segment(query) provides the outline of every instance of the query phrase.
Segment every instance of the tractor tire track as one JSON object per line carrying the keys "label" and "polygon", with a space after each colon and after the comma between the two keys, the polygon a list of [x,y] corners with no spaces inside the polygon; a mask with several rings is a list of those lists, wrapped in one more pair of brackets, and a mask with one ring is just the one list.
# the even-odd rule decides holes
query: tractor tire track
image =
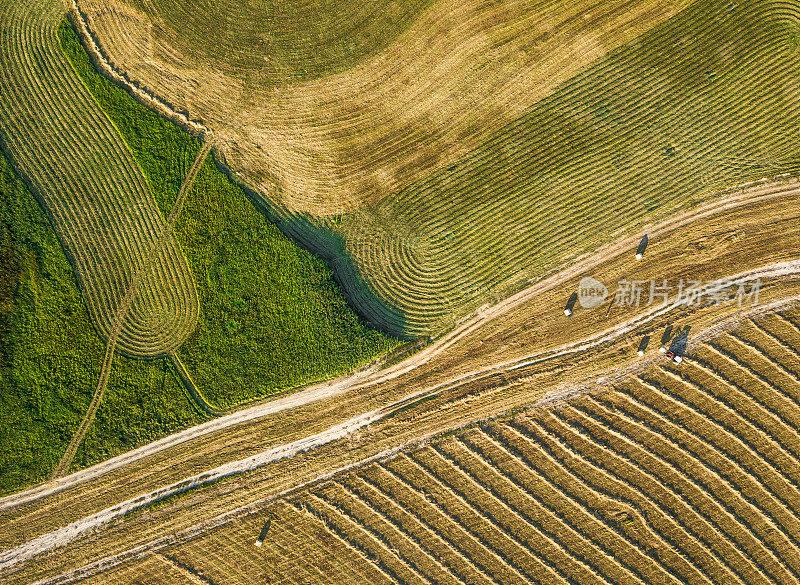
{"label": "tractor tire track", "polygon": [[[130,499],[33,539],[14,548],[0,552],[0,574],[16,564],[69,543],[84,533],[93,531],[113,520],[176,494],[248,472],[274,462],[346,437],[350,434],[389,417],[419,401],[428,399],[467,382],[472,382],[484,377],[497,374],[500,368],[510,371],[567,355],[578,353],[628,334],[634,329],[684,305],[670,304],[662,307],[656,307],[600,333],[574,343],[508,363],[483,369],[417,392],[379,408],[356,416],[321,432],[290,443],[274,447],[242,460],[228,462],[219,466]],[[749,282],[756,278],[778,278],[800,274],[800,259],[771,265],[729,276],[724,280],[731,285]],[[800,300],[800,296],[794,296],[756,307],[728,320],[739,320],[749,315],[777,310]],[[554,400],[560,400],[581,392],[577,386],[574,391],[554,396],[545,396],[533,406],[538,406]],[[414,439],[415,443],[430,439],[435,433]],[[720,284],[707,285],[707,294],[719,288]],[[704,338],[718,331],[717,327],[696,338]],[[641,363],[641,367],[659,358],[657,356]],[[403,448],[402,445],[387,451],[393,453]],[[356,467],[364,462],[351,464]]]}
{"label": "tractor tire track", "polygon": [[116,316],[106,347],[105,355],[98,384],[86,413],[65,452],[52,474],[51,480],[61,476],[68,470],[80,445],[94,418],[107,386],[117,342],[126,320],[130,308],[137,297],[141,284],[149,274],[163,245],[171,235],[176,220],[190,191],[202,164],[208,155],[213,145],[213,141],[209,140],[202,147],[180,188],[178,196],[155,244],[151,249],[143,266],[135,275]]}
{"label": "tractor tire track", "polygon": [[[182,443],[236,425],[337,395],[345,391],[361,389],[386,382],[420,367],[494,319],[503,315],[569,279],[574,278],[635,247],[640,238],[638,234],[601,248],[597,251],[577,259],[575,263],[496,304],[467,317],[453,330],[402,362],[385,369],[376,365],[330,381],[305,388],[269,402],[238,411],[166,437],[65,477],[0,499],[0,511],[25,504],[75,486]],[[721,192],[720,197],[695,209],[673,217],[654,226],[643,226],[652,241],[659,237],[668,237],[669,233],[693,222],[752,204],[799,195],[800,181],[784,175],[772,183],[762,180],[731,187]]]}

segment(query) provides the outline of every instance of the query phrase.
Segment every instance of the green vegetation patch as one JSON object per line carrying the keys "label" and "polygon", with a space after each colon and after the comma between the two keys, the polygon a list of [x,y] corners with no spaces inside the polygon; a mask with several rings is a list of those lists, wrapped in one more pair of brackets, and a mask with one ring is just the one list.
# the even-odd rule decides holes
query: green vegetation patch
{"label": "green vegetation patch", "polygon": [[[105,348],[91,325],[69,262],[50,224],[38,203],[14,172],[7,158],[0,152],[0,340],[0,446],[0,494],[6,494],[46,479],[59,460],[88,406],[97,383]],[[72,469],[88,466],[203,420],[190,403],[170,366],[163,360],[145,362],[117,356],[103,402],[85,442],[78,451]]]}
{"label": "green vegetation patch", "polygon": [[176,226],[176,235],[184,250],[196,279],[201,301],[201,313],[196,332],[178,352],[200,389],[210,400],[224,406],[347,372],[395,346],[398,342],[365,325],[348,305],[324,262],[296,245],[285,236],[256,209],[239,187],[231,183],[209,159],[201,170]]}
{"label": "green vegetation patch", "polygon": [[128,145],[147,180],[151,191],[162,213],[166,216],[174,203],[185,175],[194,160],[196,141],[186,140],[184,133],[170,121],[139,105],[121,88],[115,85],[97,72],[80,42],[76,33],[68,21],[63,21],[58,30],[61,47],[75,71]]}
{"label": "green vegetation patch", "polygon": [[[395,347],[400,342],[366,326],[348,306],[325,263],[296,245],[258,211],[240,188],[232,183],[209,158],[201,169],[177,223],[175,233],[192,270],[201,301],[201,313],[195,333],[178,353],[201,393],[218,406],[225,407],[350,371]],[[174,200],[182,179],[200,148],[200,142],[134,101],[127,93],[94,71],[72,28],[66,24],[59,29],[63,47],[79,75],[122,134],[143,171],[163,212]]]}
{"label": "green vegetation patch", "polygon": [[327,0],[281,1],[204,0],[198,3],[189,3],[179,0],[126,0],[130,5],[147,14],[161,25],[154,29],[154,34],[163,36],[165,41],[176,47],[189,59],[211,61],[213,66],[229,70],[252,86],[279,85],[311,79],[325,74],[343,70],[365,56],[377,53],[398,36],[421,11],[431,4],[433,0],[364,0],[357,2],[331,2]]}

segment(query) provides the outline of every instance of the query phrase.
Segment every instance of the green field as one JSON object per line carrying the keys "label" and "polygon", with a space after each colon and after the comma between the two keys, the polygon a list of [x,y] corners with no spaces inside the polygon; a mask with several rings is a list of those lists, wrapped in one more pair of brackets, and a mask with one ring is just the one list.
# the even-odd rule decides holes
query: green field
{"label": "green field", "polygon": [[[14,172],[4,154],[0,152],[0,295],[0,442],[0,494],[9,493],[45,479],[58,461],[88,405],[96,385],[104,350],[103,344],[91,325],[70,265],[51,227],[36,200]],[[73,469],[90,465],[160,437],[204,420],[187,398],[170,365],[164,359],[145,361],[116,356],[105,397],[94,423],[73,464]]]}
{"label": "green field", "polygon": [[737,2],[702,0],[581,72],[510,125],[498,129],[486,143],[458,162],[442,168],[360,213],[345,216],[337,227],[347,243],[347,252],[381,298],[405,314],[405,333],[435,332],[450,327],[461,315],[485,302],[500,299],[576,257],[615,239],[622,233],[635,234],[643,224],[689,208],[724,186],[800,170],[800,53],[797,42],[800,31],[800,3]]}
{"label": "green field", "polygon": [[[214,404],[225,407],[315,381],[345,373],[391,349],[399,342],[365,326],[345,301],[325,263],[293,243],[251,203],[243,192],[208,159],[202,168],[176,225],[175,235],[189,263],[200,298],[201,308],[196,331],[177,352],[199,389]],[[200,142],[132,100],[129,95],[97,73],[92,67],[72,28],[65,23],[60,30],[61,43],[76,71],[127,142],[163,212],[171,207],[183,177],[200,147]]]}
{"label": "green field", "polygon": [[[345,302],[325,264],[284,237],[216,167],[209,158],[203,168],[179,220],[176,236],[189,262],[202,304],[197,329],[179,353],[201,391],[215,404],[225,407],[348,371],[394,347],[399,342],[364,326]],[[47,216],[4,154],[0,153],[0,383],[0,443],[8,447],[0,451],[0,495],[46,480],[59,459],[93,396],[105,346],[91,323],[72,268]],[[109,383],[95,420],[73,462],[72,470],[83,468],[208,418],[189,399],[168,359],[143,359],[115,356]],[[127,143],[163,215],[169,210],[201,143],[138,104],[94,70],[70,26],[64,21],[58,29],[60,45],[76,72]]]}

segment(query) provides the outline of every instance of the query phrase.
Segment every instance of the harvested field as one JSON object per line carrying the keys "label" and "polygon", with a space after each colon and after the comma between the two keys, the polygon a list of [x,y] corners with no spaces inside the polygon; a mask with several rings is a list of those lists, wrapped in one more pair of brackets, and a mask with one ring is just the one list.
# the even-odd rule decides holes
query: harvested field
{"label": "harvested field", "polygon": [[[442,395],[410,407],[340,443],[248,473],[246,482],[231,477],[213,490],[194,490],[152,515],[148,513],[103,530],[103,538],[81,539],[67,549],[56,549],[24,573],[43,576],[138,545],[219,514],[222,509],[234,508],[296,486],[344,465],[354,463],[401,444],[531,404],[551,390],[561,394],[611,368],[635,366],[638,360],[628,335],[596,346],[582,342],[604,330],[616,330],[637,313],[616,310],[604,321],[605,311],[578,312],[575,319],[563,319],[563,301],[577,282],[566,275],[535,294],[518,301],[510,314],[477,328],[472,335],[445,343],[446,350],[426,356],[427,349],[418,354],[428,360],[387,383],[355,386],[356,391],[334,391],[326,399],[200,436],[59,492],[4,512],[0,521],[0,540],[8,548],[101,510],[233,460],[243,460],[270,447],[302,439],[352,417],[353,413],[378,408],[412,392],[436,388],[445,379]],[[784,207],[793,197],[757,201],[734,211],[724,209],[701,220],[687,218],[692,228],[666,232],[652,245],[647,262],[636,262],[628,244],[601,255],[602,265],[591,264],[594,275],[607,283],[621,277],[649,278],[652,273],[713,279],[772,260],[793,258],[795,248],[794,213]],[[735,301],[732,306],[678,309],[641,327],[652,333],[675,319],[688,319],[698,332],[738,313]],[[769,280],[762,289],[761,303],[771,303],[798,294],[797,276]],[[729,234],[731,221],[743,237],[737,244],[724,237],[725,245],[715,245],[694,253],[687,242],[719,240],[718,234]],[[538,364],[530,360],[542,351],[565,345],[588,349]],[[779,187],[756,187],[754,192],[771,192]],[[786,247],[777,258],[774,241]],[[546,339],[533,334],[531,323]]]}
{"label": "harvested field", "polygon": [[[796,430],[800,412],[800,313],[796,311],[750,319],[739,327],[693,345],[681,366],[664,361],[620,380],[611,389],[585,395],[440,439],[427,446],[339,475],[266,510],[274,525],[297,523],[299,518],[349,551],[347,556],[294,549],[281,565],[282,574],[320,572],[302,582],[326,582],[330,563],[341,563],[354,554],[364,557],[362,566],[398,583],[543,583],[642,584],[795,583],[800,575],[800,436]],[[271,527],[262,551],[252,545],[264,520],[261,515],[233,523],[164,552],[192,571],[212,576],[213,583],[247,583],[249,576],[271,570],[273,551],[292,535]],[[233,567],[250,568],[240,574]]]}
{"label": "harvested field", "polygon": [[[700,1],[690,5],[640,2],[603,3],[602,9],[579,3],[526,3],[511,1],[457,8],[443,0],[430,7],[385,51],[341,73],[284,88],[259,91],[231,74],[210,73],[211,62],[195,62],[157,36],[162,24],[121,3],[110,9],[91,0],[80,0],[93,32],[113,63],[135,80],[218,131],[228,166],[285,217],[284,228],[332,256],[352,300],[371,321],[391,331],[413,335],[440,331],[477,306],[501,298],[606,242],[705,199],[719,186],[797,170],[798,101],[793,80],[800,62],[793,43],[798,23],[795,3]],[[360,295],[365,288],[386,305],[364,302]],[[542,33],[530,42],[530,30]]]}
{"label": "harvested field", "polygon": [[[186,260],[170,233],[161,238],[166,226],[140,171],[122,139],[73,70],[59,46],[58,29],[66,12],[61,2],[3,2],[0,6],[0,48],[4,65],[0,74],[0,122],[3,144],[18,169],[44,205],[76,271],[93,324],[104,337],[109,337],[118,322],[122,325],[117,343],[120,350],[135,356],[159,356],[179,347],[193,330],[198,314],[198,300]],[[128,310],[123,310],[124,299],[136,278],[142,283]]]}

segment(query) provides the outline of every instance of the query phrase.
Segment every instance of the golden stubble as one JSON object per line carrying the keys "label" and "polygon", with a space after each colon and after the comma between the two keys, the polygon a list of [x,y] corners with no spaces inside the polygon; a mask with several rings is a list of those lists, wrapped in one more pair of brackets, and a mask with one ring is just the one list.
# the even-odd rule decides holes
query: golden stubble
{"label": "golden stubble", "polygon": [[468,153],[494,130],[510,122],[586,66],[677,13],[687,1],[586,2],[510,0],[440,0],[422,14],[383,51],[342,72],[289,86],[263,84],[264,70],[236,70],[177,50],[165,25],[122,1],[78,0],[90,28],[113,64],[133,81],[216,132],[222,154],[233,171],[242,173],[247,182],[269,195],[280,191],[281,203],[290,210],[323,216],[354,211],[376,202]]}

